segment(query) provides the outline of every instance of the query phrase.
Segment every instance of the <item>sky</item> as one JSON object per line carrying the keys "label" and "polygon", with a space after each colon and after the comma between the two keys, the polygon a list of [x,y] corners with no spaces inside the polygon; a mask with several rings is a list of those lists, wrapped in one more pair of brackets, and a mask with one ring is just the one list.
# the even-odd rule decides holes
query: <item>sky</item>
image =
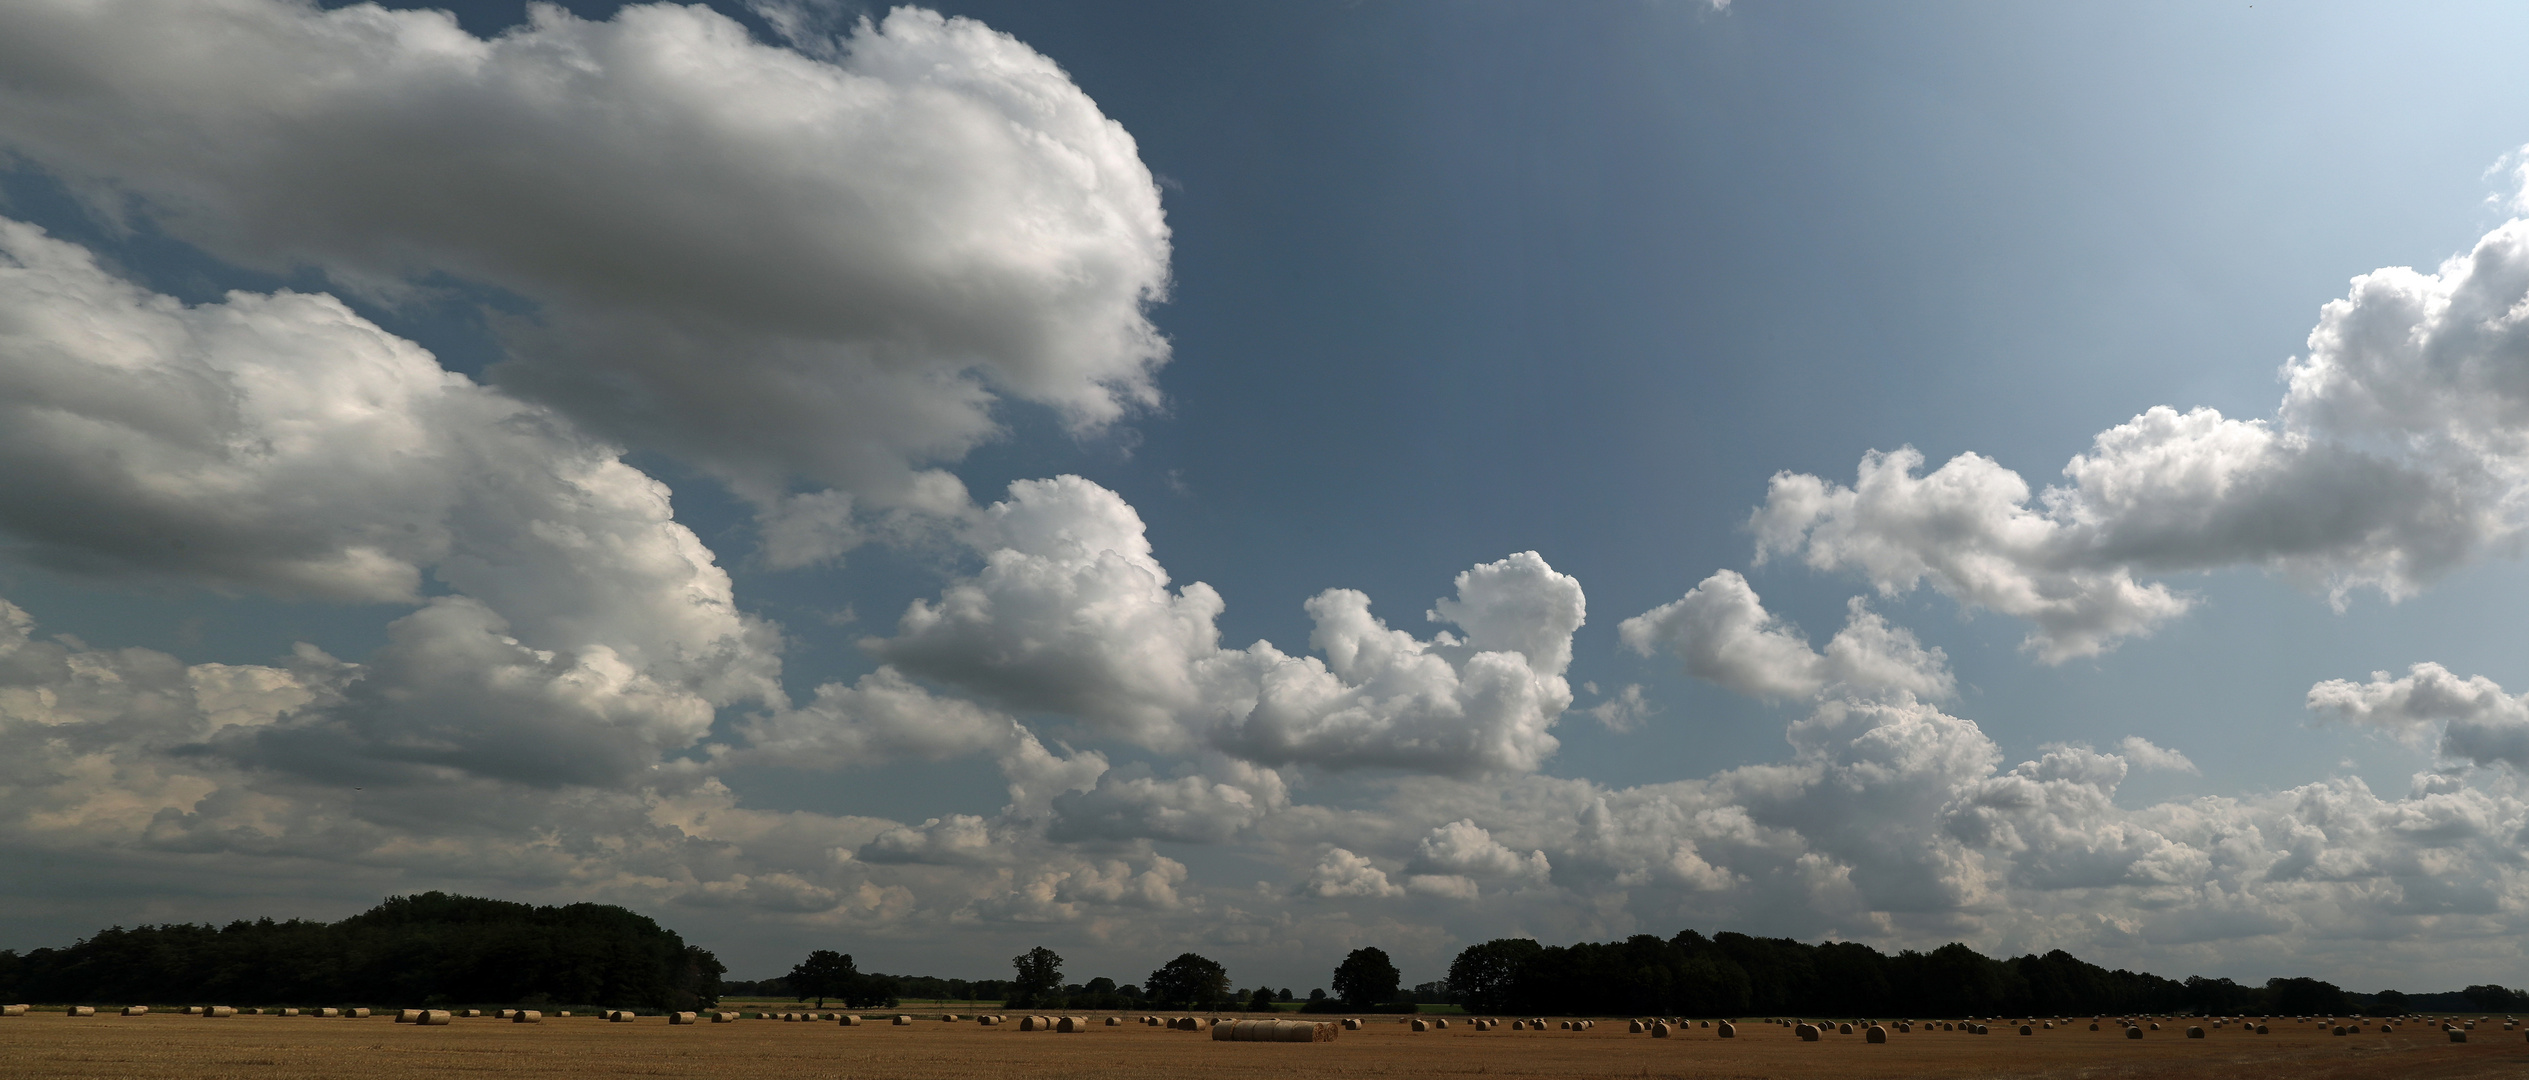
{"label": "sky", "polygon": [[2319,976],[2360,991],[2529,983],[2529,567],[2529,73],[2513,56],[2529,13],[2500,4],[1098,3],[326,6],[280,0],[37,0],[0,9],[0,949],[61,945],[109,924],[342,915],[424,889],[639,909],[756,979],[829,947],[876,971],[988,978],[1034,944],[1126,983],[1186,950],[1220,959],[1240,986],[1320,987],[1348,949],[1378,945],[1421,983],[1472,942],[1730,931],[1909,948],[2049,951],[2175,977]]}

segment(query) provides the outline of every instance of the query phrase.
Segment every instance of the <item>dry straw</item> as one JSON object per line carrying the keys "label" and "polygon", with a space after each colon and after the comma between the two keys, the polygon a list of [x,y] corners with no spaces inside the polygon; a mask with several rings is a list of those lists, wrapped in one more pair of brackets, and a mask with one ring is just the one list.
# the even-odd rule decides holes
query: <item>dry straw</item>
{"label": "dry straw", "polygon": [[96,1015],[94,1006],[71,1006],[66,1011],[66,1015],[72,1017],[92,1017]]}
{"label": "dry straw", "polygon": [[446,1010],[425,1010],[417,1022],[418,1026],[446,1026],[450,1024],[453,1018],[453,1014]]}
{"label": "dry straw", "polygon": [[121,1015],[128,1016],[137,1016],[146,1015],[149,1011],[149,1007],[141,1005],[128,1006],[121,1010]]}
{"label": "dry straw", "polygon": [[211,1006],[205,1010],[204,1015],[211,1017],[233,1017],[238,1014],[238,1010],[232,1007],[224,1006]]}
{"label": "dry straw", "polygon": [[531,1010],[511,1010],[510,1019],[512,1023],[521,1024],[529,1024],[540,1023],[543,1017],[541,1011]]}

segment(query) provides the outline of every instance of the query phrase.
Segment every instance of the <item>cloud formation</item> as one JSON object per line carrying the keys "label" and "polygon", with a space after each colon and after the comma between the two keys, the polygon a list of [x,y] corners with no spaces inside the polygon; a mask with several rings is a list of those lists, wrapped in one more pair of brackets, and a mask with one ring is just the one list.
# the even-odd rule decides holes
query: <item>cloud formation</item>
{"label": "cloud formation", "polygon": [[0,143],[62,177],[99,213],[147,220],[235,264],[282,272],[313,265],[345,288],[393,304],[430,291],[446,276],[521,298],[533,313],[499,320],[510,355],[494,380],[624,444],[662,449],[720,475],[781,525],[771,551],[777,563],[820,554],[782,499],[799,480],[888,505],[951,512],[965,502],[955,479],[925,464],[953,460],[998,431],[991,407],[1001,395],[1046,405],[1084,431],[1158,402],[1153,376],[1169,352],[1144,312],[1166,289],[1169,241],[1157,190],[1133,140],[1043,55],[979,23],[907,7],[858,26],[822,59],[753,40],[741,25],[700,5],[632,4],[601,23],[533,5],[526,24],[486,41],[465,33],[447,13],[252,0],[41,0],[0,11]]}
{"label": "cloud formation", "polygon": [[1459,627],[1425,640],[1385,626],[1361,592],[1332,588],[1307,601],[1317,656],[1292,656],[1261,640],[1240,651],[1220,647],[1216,620],[1225,607],[1217,592],[1200,581],[1171,591],[1169,575],[1154,557],[1138,514],[1116,494],[1077,476],[1012,483],[1009,498],[985,509],[968,542],[983,556],[982,570],[907,608],[893,636],[864,642],[874,654],[908,672],[972,692],[1015,712],[1060,714],[1104,735],[1170,753],[1208,747],[1257,764],[1390,768],[1460,775],[1533,770],[1560,745],[1549,730],[1572,701],[1563,673],[1586,605],[1579,584],[1530,551],[1460,573],[1455,597],[1438,601],[1428,617]]}
{"label": "cloud formation", "polygon": [[[390,628],[384,652],[321,686],[321,707],[234,750],[306,770],[452,768],[539,782],[611,783],[703,738],[719,704],[778,697],[777,635],[737,609],[728,578],[693,533],[673,520],[666,489],[557,417],[441,369],[433,357],[320,295],[232,293],[224,302],[188,307],[108,275],[85,250],[0,219],[0,428],[0,529],[24,543],[23,555],[78,573],[294,597],[419,604]],[[424,597],[425,576],[454,593]]]}
{"label": "cloud formation", "polygon": [[1855,597],[1848,605],[1848,621],[1820,653],[1779,617],[1765,610],[1758,595],[1740,573],[1725,569],[1714,573],[1677,600],[1622,622],[1618,630],[1623,643],[1645,658],[1664,651],[1681,659],[1690,673],[1751,697],[1803,699],[1830,692],[1870,697],[1896,695],[1938,700],[1955,694],[1955,682],[1942,649],[1923,646],[1909,630],[1891,625]]}
{"label": "cloud formation", "polygon": [[2393,677],[2386,671],[2374,672],[2367,683],[2331,679],[2314,685],[2307,695],[2308,708],[2323,717],[2344,722],[2379,726],[2399,735],[2424,736],[2440,724],[2437,752],[2446,759],[2486,766],[2502,764],[2519,773],[2529,773],[2529,700],[2505,693],[2499,685],[2481,675],[2462,680],[2437,663],[2415,663],[2406,675]]}
{"label": "cloud formation", "polygon": [[2031,621],[2028,646],[2048,663],[2096,654],[2187,611],[2192,599],[2144,576],[2241,565],[2262,567],[2326,589],[2340,603],[2357,588],[2401,599],[2466,562],[2512,547],[2520,532],[2529,466],[2529,388],[2514,373],[2529,367],[2529,219],[2500,226],[2432,273],[2390,267],[2357,277],[2346,297],[2326,304],[2304,355],[2285,366],[2288,393],[2273,420],[2229,420],[2213,410],[2157,407],[2104,432],[2063,470],[2068,483],[2033,494],[2025,479],[1988,458],[1964,453],[1928,473],[1912,448],[1867,454],[1849,487],[1806,474],[1779,473],[1752,520],[1759,560],[1796,556],[1817,570],[1855,570],[1888,596],[1927,584],[1958,601]]}

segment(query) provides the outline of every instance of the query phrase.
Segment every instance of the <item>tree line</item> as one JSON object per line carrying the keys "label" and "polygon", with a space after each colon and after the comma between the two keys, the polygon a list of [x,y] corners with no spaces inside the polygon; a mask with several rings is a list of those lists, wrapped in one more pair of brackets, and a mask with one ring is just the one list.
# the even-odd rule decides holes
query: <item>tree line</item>
{"label": "tree line", "polygon": [[[818,949],[780,979],[724,984],[719,960],[646,917],[612,905],[536,906],[433,892],[395,898],[336,923],[290,920],[109,928],[66,948],[0,952],[0,999],[62,1003],[167,1003],[214,1000],[258,1004],[580,1004],[697,1010],[727,995],[790,997],[857,1008],[894,1007],[900,998],[998,1000],[1015,1009],[1266,1011],[1296,1001],[1291,988],[1234,989],[1223,964],[1190,951],[1168,961],[1135,985],[1103,977],[1066,983],[1062,957],[1041,945],[1012,959],[1013,979],[966,980],[861,973],[850,954]],[[1548,946],[1530,939],[1498,939],[1467,947],[1451,963],[1447,978],[1407,988],[1390,957],[1375,947],[1353,949],[1301,1008],[1321,1012],[1412,1011],[1417,1004],[1456,1003],[1476,1013],[1528,1015],[2082,1015],[2100,1013],[2327,1014],[2529,1010],[2529,995],[2491,983],[2440,994],[2354,993],[2315,978],[2275,978],[2257,986],[2197,977],[2180,980],[2091,964],[2062,951],[1991,959],[1962,944],[1885,954],[1866,945],[1685,931],[1665,939],[1645,934],[1614,942]]]}
{"label": "tree line", "polygon": [[1886,954],[1858,942],[1813,943],[1724,932],[1709,937],[1688,929],[1666,939],[1642,934],[1617,942],[1546,946],[1530,939],[1500,939],[1465,948],[1453,961],[1446,982],[1452,998],[1474,1013],[1727,1016],[1759,1014],[1850,1016],[2091,1015],[2147,1012],[2268,1015],[2347,1014],[2367,1007],[2387,1015],[2423,1006],[2395,991],[2363,995],[2311,978],[2275,978],[2260,987],[2194,976],[2182,981],[2085,962],[2061,950],[2006,959],[1986,957],[1964,944]]}
{"label": "tree line", "polygon": [[262,919],[219,926],[184,924],[110,928],[65,948],[0,952],[0,999],[64,1003],[165,1003],[211,1001],[258,1004],[413,1006],[448,1003],[579,1004],[695,1010],[717,1001],[723,967],[716,957],[638,913],[610,905],[539,906],[431,892],[390,898],[376,907],[337,922]]}

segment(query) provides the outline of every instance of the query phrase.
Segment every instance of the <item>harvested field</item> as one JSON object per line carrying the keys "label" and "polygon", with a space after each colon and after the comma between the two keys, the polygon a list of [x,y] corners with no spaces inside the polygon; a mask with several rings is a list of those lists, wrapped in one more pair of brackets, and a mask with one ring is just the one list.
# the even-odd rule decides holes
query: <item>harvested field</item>
{"label": "harvested field", "polygon": [[2232,1024],[2192,1040],[2176,1029],[2129,1041],[2115,1026],[2097,1033],[2069,1024],[2030,1036],[1892,1029],[1883,1045],[1832,1032],[1811,1043],[1774,1024],[1741,1023],[1736,1039],[1720,1040],[1710,1028],[1679,1027],[1666,1040],[1629,1032],[1621,1021],[1586,1030],[1479,1031],[1467,1024],[1415,1033],[1392,1017],[1373,1017],[1329,1043],[1217,1042],[1207,1033],[1101,1023],[1073,1036],[923,1019],[907,1027],[749,1021],[672,1027],[657,1015],[622,1024],[586,1016],[523,1026],[493,1018],[457,1018],[444,1027],[314,1017],[240,1016],[213,1023],[177,1015],[66,1017],[56,1010],[0,1019],[0,1055],[11,1078],[285,1080],[352,1075],[388,1078],[508,1077],[529,1078],[665,1077],[743,1080],[850,1077],[878,1080],[1400,1080],[1413,1077],[1564,1080],[1610,1077],[1753,1078],[2061,1077],[2094,1080],[2289,1076],[2295,1078],[2515,1078],[2529,1074],[2529,1040],[2486,1024],[2469,1043],[2453,1044],[2437,1028],[2413,1023],[2394,1033],[2331,1037],[2326,1026],[2278,1023],[2263,1037]]}

